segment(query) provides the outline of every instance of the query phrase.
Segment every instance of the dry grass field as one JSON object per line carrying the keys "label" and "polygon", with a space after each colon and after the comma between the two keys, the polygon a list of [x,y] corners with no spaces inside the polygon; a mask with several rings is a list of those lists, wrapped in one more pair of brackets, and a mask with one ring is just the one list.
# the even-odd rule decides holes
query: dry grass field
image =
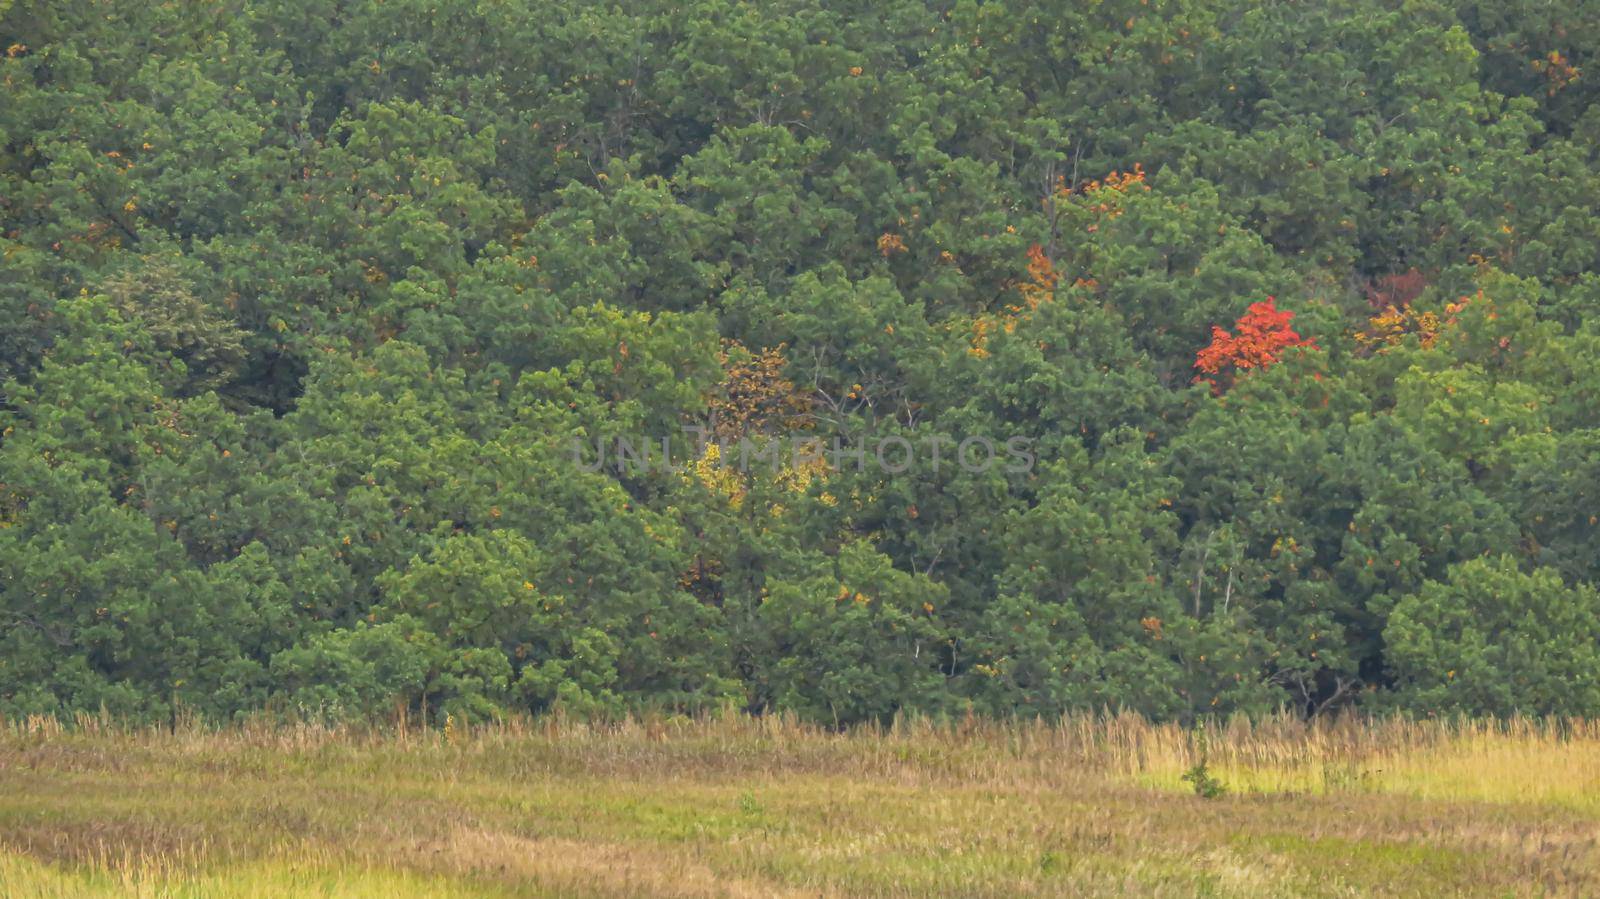
{"label": "dry grass field", "polygon": [[[1071,719],[1051,724],[925,723],[837,734],[787,721],[728,717],[704,720],[648,720],[601,726],[552,719],[473,729],[348,731],[309,726],[133,730],[86,719],[66,728],[52,721],[17,722],[0,731],[0,897],[807,896],[1443,896],[1600,895],[1600,723],[1523,721],[1495,724],[1356,720],[1307,725],[1291,720],[1216,725],[1198,733],[1128,717]],[[1183,779],[1202,751],[1224,794],[1207,800]]]}

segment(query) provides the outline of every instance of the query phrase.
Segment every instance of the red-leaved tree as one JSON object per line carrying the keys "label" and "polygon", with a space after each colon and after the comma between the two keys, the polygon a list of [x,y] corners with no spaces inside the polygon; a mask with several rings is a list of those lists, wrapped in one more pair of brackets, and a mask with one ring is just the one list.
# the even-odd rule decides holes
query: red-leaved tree
{"label": "red-leaved tree", "polygon": [[1219,392],[1243,371],[1268,367],[1280,360],[1284,351],[1293,347],[1316,347],[1315,340],[1302,337],[1289,326],[1294,313],[1276,308],[1274,297],[1269,296],[1263,301],[1251,304],[1245,314],[1239,318],[1232,333],[1213,325],[1211,343],[1197,354],[1195,367],[1200,372],[1194,380],[1210,383],[1215,391]]}

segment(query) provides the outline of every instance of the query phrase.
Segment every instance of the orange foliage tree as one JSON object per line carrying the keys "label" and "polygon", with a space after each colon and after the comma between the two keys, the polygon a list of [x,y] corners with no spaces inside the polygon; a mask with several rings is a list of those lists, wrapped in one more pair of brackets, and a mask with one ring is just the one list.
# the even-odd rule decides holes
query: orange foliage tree
{"label": "orange foliage tree", "polygon": [[[1059,276],[1045,251],[1039,244],[1035,243],[1028,250],[1029,266],[1028,264],[1029,281],[1019,284],[1017,289],[1022,296],[1027,308],[1035,311],[1040,304],[1053,296]],[[1010,309],[1015,312],[1022,311],[1019,307],[1014,306]]]}
{"label": "orange foliage tree", "polygon": [[1043,247],[1036,243],[1027,250],[1029,279],[1015,286],[1021,297],[1021,303],[1008,303],[999,314],[980,314],[973,320],[970,353],[980,358],[988,357],[987,343],[989,336],[998,327],[1011,334],[1015,330],[1019,317],[1034,311],[1053,297],[1060,277]]}
{"label": "orange foliage tree", "polygon": [[1215,391],[1220,392],[1223,387],[1218,378],[1230,381],[1244,371],[1271,366],[1280,360],[1285,350],[1294,347],[1316,348],[1315,340],[1302,337],[1289,326],[1294,313],[1277,309],[1274,297],[1269,296],[1265,300],[1251,304],[1245,314],[1237,320],[1233,333],[1213,325],[1211,343],[1197,353],[1195,367],[1200,372],[1194,380],[1210,383]]}

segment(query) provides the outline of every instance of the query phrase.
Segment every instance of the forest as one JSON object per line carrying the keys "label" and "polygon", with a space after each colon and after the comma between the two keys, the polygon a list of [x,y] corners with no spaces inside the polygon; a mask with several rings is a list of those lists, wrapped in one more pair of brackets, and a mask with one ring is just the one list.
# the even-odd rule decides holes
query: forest
{"label": "forest", "polygon": [[[0,715],[230,721],[264,713],[342,723],[390,719],[484,722],[556,711],[580,720],[735,709],[834,727],[920,715],[1036,718],[1119,710],[1173,723],[1226,715],[1600,716],[1600,9],[1593,0],[881,0],[636,0],[625,5],[566,0],[0,0]],[[573,449],[671,439],[675,455],[640,466],[588,464]],[[799,440],[828,448],[746,465],[735,451]],[[950,464],[978,438],[998,448],[994,465]]]}

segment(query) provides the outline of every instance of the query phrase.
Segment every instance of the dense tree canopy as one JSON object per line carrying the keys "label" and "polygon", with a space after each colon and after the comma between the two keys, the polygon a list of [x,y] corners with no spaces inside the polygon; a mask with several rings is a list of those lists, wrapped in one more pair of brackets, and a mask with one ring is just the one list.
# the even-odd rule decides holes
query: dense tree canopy
{"label": "dense tree canopy", "polygon": [[[570,0],[179,0],[167,4],[4,0],[0,29],[0,715],[98,710],[152,719],[185,707],[222,718],[262,709],[352,719],[407,709],[480,717],[559,706],[585,714],[734,705],[841,724],[913,711],[1042,715],[1109,707],[1168,717],[1278,709],[1600,714],[1600,12],[1588,1],[1099,2],[696,0],[607,5]],[[616,464],[617,439],[657,450],[652,464]]]}

